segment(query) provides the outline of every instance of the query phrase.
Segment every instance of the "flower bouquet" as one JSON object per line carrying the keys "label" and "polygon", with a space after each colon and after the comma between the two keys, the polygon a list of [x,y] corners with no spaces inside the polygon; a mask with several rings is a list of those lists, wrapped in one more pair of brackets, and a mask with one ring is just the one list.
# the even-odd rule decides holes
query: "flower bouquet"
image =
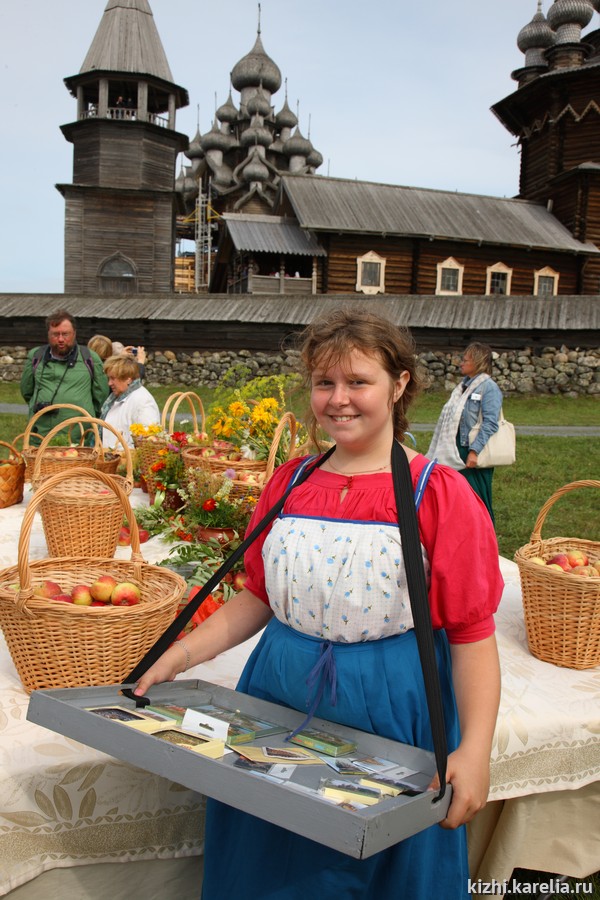
{"label": "flower bouquet", "polygon": [[203,465],[185,470],[179,493],[186,504],[180,517],[183,531],[202,541],[212,538],[220,542],[227,542],[245,531],[255,502],[253,503],[231,496],[233,484],[228,472],[221,474],[213,473],[208,466]]}
{"label": "flower bouquet", "polygon": [[165,505],[172,509],[179,509],[184,505],[185,499],[179,492],[182,485],[185,470],[182,453],[188,442],[185,432],[175,432],[167,437],[167,443],[157,451],[157,458],[149,467],[146,477],[150,499],[151,503],[155,495],[160,492],[165,494]]}

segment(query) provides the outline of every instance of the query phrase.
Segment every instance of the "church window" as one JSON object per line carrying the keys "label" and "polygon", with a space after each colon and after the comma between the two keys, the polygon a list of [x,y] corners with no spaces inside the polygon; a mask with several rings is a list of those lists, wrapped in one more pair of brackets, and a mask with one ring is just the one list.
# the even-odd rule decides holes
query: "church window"
{"label": "church window", "polygon": [[436,295],[457,295],[462,294],[462,290],[464,266],[458,263],[454,258],[450,257],[437,265]]}
{"label": "church window", "polygon": [[134,263],[122,254],[118,252],[102,261],[98,269],[98,288],[103,293],[135,293],[137,289],[137,272]]}
{"label": "church window", "polygon": [[559,274],[549,267],[534,271],[534,295],[542,297],[556,296],[558,292],[558,288]]}
{"label": "church window", "polygon": [[357,258],[357,276],[356,291],[368,294],[385,293],[385,271],[386,259],[371,251]]}
{"label": "church window", "polygon": [[486,288],[485,295],[509,295],[511,290],[512,270],[503,263],[498,263],[487,268]]}

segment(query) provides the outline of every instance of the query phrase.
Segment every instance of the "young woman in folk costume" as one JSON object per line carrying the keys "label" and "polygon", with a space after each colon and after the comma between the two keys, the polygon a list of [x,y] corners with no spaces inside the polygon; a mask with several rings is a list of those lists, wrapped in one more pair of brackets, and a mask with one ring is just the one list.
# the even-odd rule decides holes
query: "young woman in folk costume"
{"label": "young woman in folk costume", "polygon": [[[313,713],[319,717],[430,750],[432,738],[404,570],[390,463],[392,441],[402,442],[408,425],[406,412],[418,389],[413,345],[408,333],[370,311],[337,310],[315,321],[305,330],[302,357],[309,380],[313,439],[320,428],[336,446],[334,452],[289,495],[282,513],[246,553],[246,587],[181,642],[174,644],[140,680],[136,693],[142,695],[155,682],[172,680],[181,670],[206,660],[265,629],[242,674],[238,690],[306,712],[309,676],[325,652],[329,655],[331,676]],[[237,895],[252,900],[304,900],[312,894],[320,900],[467,900],[468,867],[464,826],[487,801],[490,752],[499,699],[499,671],[493,619],[502,591],[497,544],[489,516],[460,473],[436,464],[432,470],[417,511],[450,753],[446,772],[454,794],[445,820],[367,859],[358,860],[215,801],[208,800],[203,900],[225,900]],[[277,468],[261,496],[253,521],[257,522],[280,497],[305,460],[294,459]],[[414,487],[429,460],[404,445]]]}

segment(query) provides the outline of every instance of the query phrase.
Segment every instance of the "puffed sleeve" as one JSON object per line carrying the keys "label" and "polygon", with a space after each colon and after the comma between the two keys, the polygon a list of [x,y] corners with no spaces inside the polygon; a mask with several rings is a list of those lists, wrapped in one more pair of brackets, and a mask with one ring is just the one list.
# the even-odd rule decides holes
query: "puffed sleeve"
{"label": "puffed sleeve", "polygon": [[466,643],[482,640],[495,631],[493,616],[499,604],[504,584],[500,571],[497,540],[491,520],[485,506],[461,474],[443,465],[435,465],[427,485],[419,511],[419,524],[422,543],[426,550],[430,564],[430,579],[429,596],[433,628],[445,628],[450,643]]}
{"label": "puffed sleeve", "polygon": [[[280,498],[287,488],[296,470],[303,460],[299,458],[289,461],[276,468],[260,496],[256,507],[252,515],[246,532],[247,536]],[[250,546],[244,556],[244,563],[247,576],[245,587],[269,606],[269,599],[266,591],[262,549],[271,526],[269,525]]]}

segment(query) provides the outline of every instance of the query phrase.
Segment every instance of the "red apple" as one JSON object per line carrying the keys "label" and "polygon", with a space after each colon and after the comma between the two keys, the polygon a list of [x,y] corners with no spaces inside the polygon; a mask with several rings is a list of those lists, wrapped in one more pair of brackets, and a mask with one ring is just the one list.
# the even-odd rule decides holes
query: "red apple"
{"label": "red apple", "polygon": [[111,594],[111,603],[116,606],[131,606],[139,603],[141,598],[141,591],[137,586],[131,582],[121,582],[115,586]]}
{"label": "red apple", "polygon": [[117,581],[112,576],[107,575],[101,576],[90,586],[90,592],[93,599],[105,602],[109,602],[111,597],[112,592],[117,585]]}
{"label": "red apple", "polygon": [[140,544],[148,541],[150,537],[150,535],[148,531],[144,529],[139,529],[139,540]]}
{"label": "red apple", "polygon": [[108,604],[105,602],[101,601],[93,600],[91,604],[89,605],[92,607],[105,607],[110,604]]}
{"label": "red apple", "polygon": [[555,563],[549,563],[548,562],[547,567],[560,572],[564,572],[566,571],[562,566]]}
{"label": "red apple", "polygon": [[88,585],[78,584],[72,589],[71,594],[72,601],[76,605],[88,606],[92,605],[93,599]]}
{"label": "red apple", "polygon": [[69,448],[64,451],[63,452],[63,456],[66,458],[76,458],[78,455],[78,450],[75,448]]}
{"label": "red apple", "polygon": [[42,598],[49,599],[59,594],[63,594],[62,588],[57,583],[50,580],[45,580],[42,584],[35,588],[34,595]]}
{"label": "red apple", "polygon": [[131,536],[129,527],[125,526],[122,526],[119,533],[117,542],[119,546],[129,546],[131,543]]}
{"label": "red apple", "polygon": [[561,567],[564,571],[568,571],[572,568],[565,553],[559,553],[554,556],[548,561],[548,565],[556,565]]}
{"label": "red apple", "polygon": [[70,595],[62,593],[52,595],[52,600],[64,602],[69,603],[75,603]]}
{"label": "red apple", "polygon": [[578,550],[568,550],[566,553],[567,560],[568,560],[571,567],[588,566],[588,558],[582,551]]}

